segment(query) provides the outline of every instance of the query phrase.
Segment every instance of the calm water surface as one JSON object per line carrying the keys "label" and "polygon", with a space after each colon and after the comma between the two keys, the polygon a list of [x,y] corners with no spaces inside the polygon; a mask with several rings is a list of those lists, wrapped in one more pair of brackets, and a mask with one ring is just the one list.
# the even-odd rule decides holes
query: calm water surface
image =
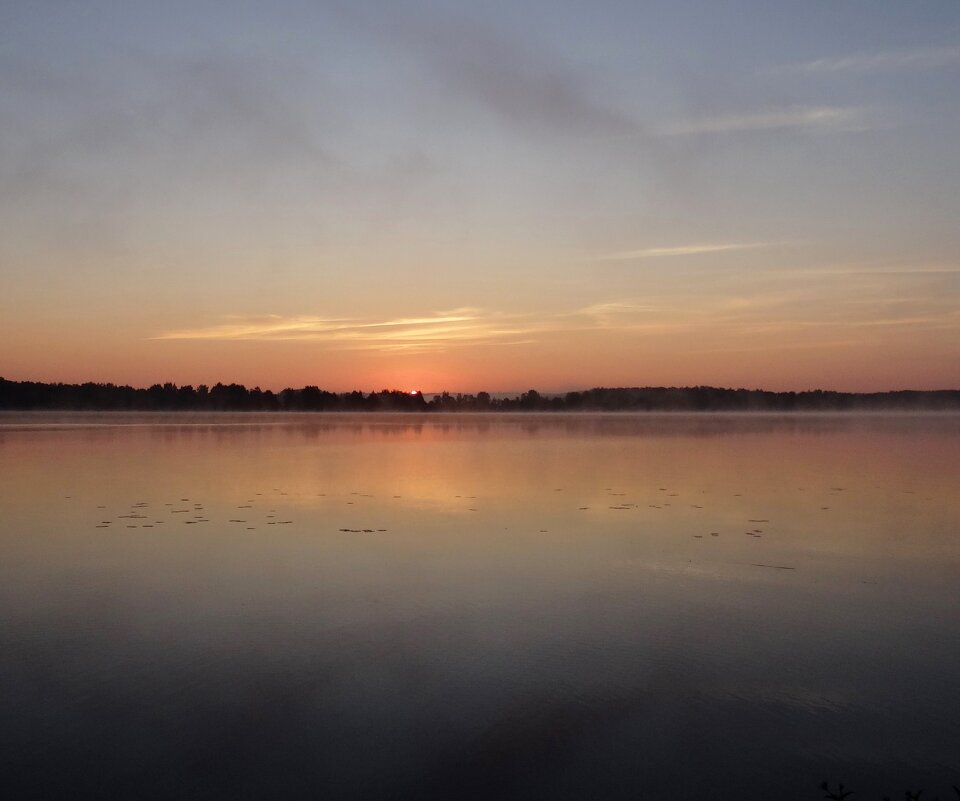
{"label": "calm water surface", "polygon": [[821,778],[841,779],[867,798],[919,786],[946,795],[960,768],[960,417],[592,416],[7,415],[0,416],[0,780],[6,798],[262,799],[816,799]]}

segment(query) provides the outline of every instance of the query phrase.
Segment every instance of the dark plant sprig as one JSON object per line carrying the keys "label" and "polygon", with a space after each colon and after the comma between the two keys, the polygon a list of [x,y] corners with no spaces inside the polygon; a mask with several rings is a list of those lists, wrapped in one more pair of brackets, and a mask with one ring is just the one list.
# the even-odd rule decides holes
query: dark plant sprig
{"label": "dark plant sprig", "polygon": [[[840,782],[836,790],[831,790],[828,781],[822,781],[819,788],[825,792],[824,798],[830,801],[843,801],[849,796],[855,793],[852,791],[846,790],[844,785]],[[916,791],[909,790],[905,791],[905,801],[922,801],[921,797],[925,789],[921,789]],[[960,801],[960,788],[956,785],[951,785],[957,797],[958,801]],[[881,801],[891,801],[890,797],[885,795],[881,797]],[[940,801],[939,795],[931,801]]]}
{"label": "dark plant sprig", "polygon": [[824,798],[833,801],[842,801],[855,793],[853,791],[845,790],[845,786],[841,783],[838,784],[837,790],[831,790],[827,781],[823,781],[819,788],[825,792]]}

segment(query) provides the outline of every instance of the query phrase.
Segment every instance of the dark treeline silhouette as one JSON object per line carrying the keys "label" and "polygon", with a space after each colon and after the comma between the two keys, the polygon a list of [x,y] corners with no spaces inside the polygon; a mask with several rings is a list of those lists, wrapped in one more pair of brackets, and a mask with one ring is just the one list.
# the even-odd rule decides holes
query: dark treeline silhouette
{"label": "dark treeline silhouette", "polygon": [[960,410],[960,390],[851,393],[818,390],[799,392],[774,392],[759,390],[694,387],[599,388],[556,395],[543,395],[533,389],[513,397],[493,397],[489,393],[465,394],[443,392],[427,399],[424,395],[393,390],[335,393],[311,386],[277,392],[235,384],[193,387],[164,383],[145,388],[93,383],[73,384],[8,381],[0,377],[0,409],[14,410],[227,411],[430,411],[449,412],[482,411],[801,411]]}

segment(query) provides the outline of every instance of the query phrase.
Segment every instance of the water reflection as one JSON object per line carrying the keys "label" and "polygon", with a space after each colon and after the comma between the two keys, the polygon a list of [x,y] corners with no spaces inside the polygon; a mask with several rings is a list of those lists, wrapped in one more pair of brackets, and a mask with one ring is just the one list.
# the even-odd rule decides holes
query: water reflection
{"label": "water reflection", "polygon": [[0,672],[10,690],[0,698],[5,783],[20,797],[547,798],[813,798],[823,776],[841,777],[864,795],[955,782],[960,766],[960,679],[956,668],[960,417],[606,415],[582,416],[42,415],[0,416],[0,603]]}

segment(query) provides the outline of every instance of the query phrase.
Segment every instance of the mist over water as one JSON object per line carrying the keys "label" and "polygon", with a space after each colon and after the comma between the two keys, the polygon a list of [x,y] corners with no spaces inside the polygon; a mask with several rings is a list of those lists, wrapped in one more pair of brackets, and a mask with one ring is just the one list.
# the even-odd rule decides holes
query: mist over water
{"label": "mist over water", "polygon": [[65,414],[0,414],[0,783],[14,798],[663,799],[818,798],[821,779],[843,780],[864,799],[924,786],[932,796],[960,782],[960,615],[956,614],[960,569],[960,415],[529,415]]}

